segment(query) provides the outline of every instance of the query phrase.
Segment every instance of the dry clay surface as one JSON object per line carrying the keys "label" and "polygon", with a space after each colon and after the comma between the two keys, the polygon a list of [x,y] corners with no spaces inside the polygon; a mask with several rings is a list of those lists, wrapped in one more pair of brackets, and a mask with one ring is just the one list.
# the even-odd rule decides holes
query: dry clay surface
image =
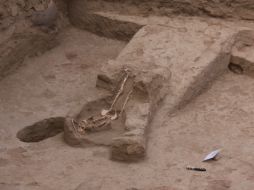
{"label": "dry clay surface", "polygon": [[[54,116],[65,116],[71,108],[100,97],[103,92],[95,89],[96,75],[100,72],[99,68],[106,64],[108,59],[128,60],[123,53],[129,52],[130,61],[133,52],[129,51],[132,42],[120,53],[124,47],[125,43],[98,37],[82,31],[72,29],[67,31],[58,38],[64,39],[60,45],[42,56],[26,60],[25,66],[1,81],[1,106],[0,115],[2,123],[1,134],[0,183],[1,189],[67,189],[75,189],[79,190],[92,189],[113,190],[133,188],[178,189],[250,189],[254,187],[254,177],[252,159],[253,138],[252,95],[254,81],[251,75],[237,75],[227,72],[222,75],[223,68],[225,69],[230,60],[230,48],[224,44],[239,30],[225,27],[221,25],[210,28],[208,23],[204,22],[189,23],[171,30],[169,26],[168,31],[177,30],[180,34],[175,43],[175,53],[183,52],[178,61],[174,55],[171,48],[160,41],[152,41],[157,36],[152,37],[150,46],[154,45],[154,52],[145,49],[146,57],[141,51],[137,51],[135,56],[145,57],[148,64],[161,64],[162,68],[172,64],[169,69],[171,73],[163,73],[173,79],[169,84],[176,92],[170,92],[155,116],[150,128],[147,154],[147,158],[142,162],[135,164],[120,163],[109,160],[109,150],[104,147],[92,147],[84,149],[69,147],[63,142],[62,134],[37,143],[28,144],[20,142],[16,138],[16,132],[25,126],[42,119]],[[194,82],[209,71],[202,72],[205,66],[199,64],[204,63],[211,64],[221,52],[224,58],[222,71],[214,72],[220,74],[219,78],[200,96],[181,110],[169,115],[172,109],[171,94],[174,103],[180,93],[188,101],[190,96],[184,96],[187,92],[196,95],[195,89],[188,90],[189,84],[196,84],[202,89],[204,84]],[[216,148],[223,148],[222,157],[217,162],[207,163],[200,162],[205,154]],[[145,28],[152,35],[161,31],[161,40],[172,34],[155,26]],[[191,165],[208,168],[206,173],[196,173],[184,170],[187,165]],[[197,64],[189,74],[181,78],[184,73],[175,63],[179,61],[189,72],[190,68],[188,62]],[[190,39],[181,38],[181,33],[189,32]],[[187,40],[185,47],[180,46],[177,40],[183,40]],[[176,81],[182,79],[181,87],[176,85]],[[203,41],[194,47],[188,44]],[[156,56],[164,58],[156,63]],[[156,50],[165,55],[156,55]],[[203,57],[208,50],[207,60]],[[203,58],[208,62],[200,62]],[[122,63],[115,61],[109,63]],[[188,60],[189,55],[192,59]]]}

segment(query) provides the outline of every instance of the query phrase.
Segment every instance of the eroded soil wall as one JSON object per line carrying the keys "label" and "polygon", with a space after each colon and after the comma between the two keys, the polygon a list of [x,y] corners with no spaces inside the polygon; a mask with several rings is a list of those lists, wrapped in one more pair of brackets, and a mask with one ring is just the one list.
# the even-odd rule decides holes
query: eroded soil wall
{"label": "eroded soil wall", "polygon": [[82,2],[86,4],[86,9],[93,9],[105,11],[106,10],[113,10],[120,7],[122,13],[134,14],[138,12],[147,15],[145,14],[155,13],[159,15],[170,15],[174,14],[202,16],[203,15],[215,17],[228,18],[236,18],[241,19],[254,20],[254,4],[253,0],[141,0],[137,1],[133,0],[96,0],[98,1],[90,0],[75,0],[70,3],[77,2]]}

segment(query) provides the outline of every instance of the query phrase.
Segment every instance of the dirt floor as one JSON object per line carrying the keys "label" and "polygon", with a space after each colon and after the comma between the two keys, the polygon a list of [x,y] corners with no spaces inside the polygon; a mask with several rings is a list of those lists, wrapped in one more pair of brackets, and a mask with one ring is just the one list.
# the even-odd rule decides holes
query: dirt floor
{"label": "dirt floor", "polygon": [[[114,57],[116,52],[123,48],[124,43],[98,38],[88,33],[79,31],[75,29],[70,29],[64,35],[66,39],[61,47],[55,49],[40,57],[27,60],[25,67],[1,82],[1,89],[8,87],[8,91],[1,91],[1,121],[7,127],[1,128],[1,140],[2,144],[0,165],[1,169],[1,180],[0,185],[1,189],[61,189],[74,189],[81,184],[90,187],[97,186],[101,189],[124,189],[132,187],[148,187],[165,186],[169,189],[205,189],[209,190],[218,189],[252,189],[254,180],[253,149],[253,105],[249,103],[254,101],[252,94],[254,83],[253,78],[228,72],[218,78],[208,90],[182,110],[172,115],[162,118],[159,111],[152,125],[149,135],[148,156],[145,161],[134,164],[119,163],[108,160],[108,149],[101,147],[83,149],[66,146],[61,135],[36,143],[26,144],[19,141],[15,137],[16,131],[33,122],[49,116],[57,116],[65,114],[68,109],[80,102],[94,97],[88,92],[97,93],[91,90],[90,84],[84,82],[94,77],[89,71],[89,63],[96,61],[92,59],[84,60],[84,55],[89,56],[89,52],[79,50],[86,44],[88,39],[101,45],[95,52],[104,54],[100,63],[97,58],[96,64],[101,65],[105,59]],[[222,149],[221,157],[217,162],[199,163],[206,153],[217,148]],[[206,173],[198,173],[184,170],[187,165],[191,165],[208,168]],[[68,65],[65,53],[71,50],[77,53],[77,57],[72,66]],[[112,52],[105,48],[108,43],[116,49]],[[74,40],[76,35],[83,37],[84,41]],[[59,87],[64,81],[66,85],[64,89]],[[62,57],[57,62],[56,57]],[[37,77],[33,76],[36,70]],[[66,78],[67,71],[68,67],[68,78]],[[72,86],[78,86],[76,90]]]}
{"label": "dirt floor", "polygon": [[[155,62],[158,67],[162,64],[166,69],[169,64],[170,60],[164,60],[170,50],[173,62],[169,72],[165,69],[166,75],[179,79],[176,72],[171,76],[170,71],[177,71],[182,72],[182,66],[174,67],[176,63],[181,64],[186,61],[186,55],[192,56],[192,47],[187,45],[197,43],[193,58],[200,56],[200,49],[207,57],[207,64],[210,68],[210,54],[205,54],[213,44],[223,44],[228,32],[237,28],[238,24],[231,21],[225,29],[220,20],[193,19],[193,24],[185,18],[177,20],[155,17],[149,18],[150,26],[142,30],[139,29],[145,25],[145,17],[131,24],[125,20],[129,15],[123,15],[123,21],[117,21],[91,14],[81,19],[93,18],[85,22],[91,33],[68,24],[62,29],[60,25],[53,30],[46,31],[47,35],[52,35],[58,43],[46,51],[39,51],[32,55],[26,56],[23,63],[0,80],[0,189],[7,190],[146,190],[249,190],[254,188],[254,154],[253,150],[254,144],[254,98],[252,94],[254,90],[254,73],[246,74],[234,73],[228,69],[213,80],[207,82],[201,93],[179,109],[173,112],[169,109],[171,102],[170,98],[176,95],[170,91],[154,115],[147,133],[146,158],[134,163],[117,162],[110,159],[111,155],[110,149],[106,146],[74,147],[68,145],[64,140],[62,133],[38,142],[28,143],[20,141],[17,137],[17,133],[25,127],[47,118],[58,117],[63,118],[74,109],[104,96],[106,91],[95,88],[97,76],[102,72],[104,66],[112,64],[116,60],[129,61],[139,69],[147,69],[141,65],[136,65],[146,56],[144,62],[148,65]],[[203,158],[210,152],[217,149],[222,149],[218,159],[208,162],[202,162]],[[182,85],[189,84],[187,80],[195,78],[202,68],[206,66],[201,65],[198,69],[188,73],[190,77],[183,78]],[[182,47],[178,44],[174,47],[167,41],[175,36],[176,43],[186,38],[186,47]],[[186,170],[187,166],[206,168],[207,172],[199,172]],[[143,36],[149,46],[135,52],[134,45],[143,46]],[[95,17],[98,28],[109,27],[105,32],[99,31],[92,24]],[[242,22],[244,26],[254,28],[252,22]],[[133,38],[137,41],[128,42],[138,30],[142,31]],[[222,53],[217,51],[217,47],[211,50],[216,55]],[[186,30],[189,32],[191,40],[187,38]],[[173,57],[180,52],[185,52],[178,57]],[[160,27],[156,28],[155,22],[160,23]],[[198,39],[204,39],[204,43],[199,43]],[[168,39],[161,39],[165,33]],[[6,41],[4,35],[0,44]],[[177,36],[175,31],[179,32],[182,36]],[[93,33],[111,37],[97,36]],[[16,22],[13,17],[9,22]],[[185,63],[185,68],[192,67]],[[179,93],[184,88],[178,87]],[[142,32],[147,32],[146,38]],[[116,35],[116,39],[109,39]],[[176,86],[181,85],[175,81]],[[135,20],[134,16],[129,19]],[[248,66],[252,64],[251,60]]]}
{"label": "dirt floor", "polygon": [[[139,163],[131,164],[113,162],[108,159],[108,148],[96,147],[85,149],[68,147],[62,140],[62,134],[37,143],[22,143],[16,137],[17,131],[25,126],[42,119],[55,116],[64,116],[70,109],[78,104],[93,99],[101,93],[94,88],[95,76],[101,66],[109,59],[113,59],[126,43],[98,37],[86,32],[71,28],[61,34],[59,38],[63,39],[61,45],[41,56],[27,59],[24,66],[15,73],[1,81],[1,110],[0,115],[2,123],[1,134],[0,185],[1,189],[74,189],[80,186],[92,187],[97,186],[101,189],[120,189],[165,186],[169,189],[205,189],[209,190],[218,189],[250,189],[254,186],[253,143],[254,130],[252,126],[254,122],[252,115],[254,108],[251,103],[254,99],[252,95],[254,80],[250,77],[227,72],[216,80],[211,88],[183,109],[174,114],[161,118],[166,114],[159,111],[153,122],[149,136],[147,160]],[[222,149],[221,157],[217,162],[204,163],[200,162],[206,153],[217,148]],[[188,165],[208,168],[206,173],[197,173],[184,169]]]}

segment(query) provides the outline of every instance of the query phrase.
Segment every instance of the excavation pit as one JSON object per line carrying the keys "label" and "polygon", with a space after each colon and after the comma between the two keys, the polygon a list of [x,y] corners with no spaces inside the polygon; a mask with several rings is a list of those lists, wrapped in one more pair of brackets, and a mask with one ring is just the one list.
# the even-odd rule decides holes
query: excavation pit
{"label": "excavation pit", "polygon": [[64,137],[67,142],[71,145],[76,146],[88,146],[95,145],[110,146],[113,140],[113,138],[115,138],[121,135],[124,131],[124,115],[119,118],[109,123],[109,125],[105,125],[104,127],[99,127],[89,130],[79,130],[79,128],[78,124],[84,120],[85,119],[93,117],[102,117],[101,115],[101,111],[106,108],[109,108],[110,106],[109,100],[105,99],[99,99],[101,100],[94,101],[87,103],[81,111],[77,114],[74,113],[74,116],[70,117],[71,116],[67,116],[65,123],[65,134],[64,132],[65,137]]}
{"label": "excavation pit", "polygon": [[30,126],[28,126],[22,129],[17,133],[17,137],[20,141],[30,143],[34,142],[38,142],[54,136],[62,132],[63,132],[64,120],[64,118],[62,117],[58,117],[54,118],[51,118],[40,121]]}
{"label": "excavation pit", "polygon": [[[113,0],[75,0],[69,1],[55,0],[60,13],[53,29],[30,25],[30,15],[45,8],[49,0],[39,0],[15,1],[9,0],[0,5],[0,83],[0,118],[1,122],[0,135],[1,147],[0,170],[0,189],[63,190],[99,189],[103,190],[122,189],[181,189],[187,188],[200,190],[254,188],[254,182],[252,166],[253,156],[253,85],[254,62],[253,43],[254,18],[252,0],[221,1],[215,2],[204,0],[177,1],[141,0],[137,2],[130,0],[119,1]],[[221,153],[222,159],[204,167],[209,171],[205,176],[194,176],[185,170],[187,163],[199,166],[204,155],[211,150],[222,148]],[[129,69],[133,75],[133,84],[128,87],[119,100],[121,106],[111,110],[112,104],[121,83],[124,69]],[[233,64],[240,66],[244,73],[238,76],[227,71]],[[131,89],[133,90],[124,110],[120,116],[122,106]],[[207,16],[217,16],[216,20]],[[77,127],[77,132],[73,132],[73,127]],[[124,164],[115,161],[129,162]]]}

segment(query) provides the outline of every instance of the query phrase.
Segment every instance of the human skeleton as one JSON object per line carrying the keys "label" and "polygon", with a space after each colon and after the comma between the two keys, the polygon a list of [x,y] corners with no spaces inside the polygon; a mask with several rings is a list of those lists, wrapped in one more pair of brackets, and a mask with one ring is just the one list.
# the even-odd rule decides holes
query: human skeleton
{"label": "human skeleton", "polygon": [[105,128],[110,126],[112,121],[117,120],[122,114],[124,110],[126,105],[128,102],[133,91],[132,89],[129,91],[127,95],[121,108],[121,110],[119,114],[115,108],[115,106],[120,97],[123,93],[126,83],[130,76],[129,74],[129,70],[128,69],[124,69],[124,77],[122,81],[119,89],[116,94],[114,99],[109,109],[102,109],[100,114],[98,115],[92,116],[87,119],[82,120],[78,122],[73,119],[72,120],[72,124],[75,131],[84,134],[87,132],[92,131],[97,131],[103,128]]}

